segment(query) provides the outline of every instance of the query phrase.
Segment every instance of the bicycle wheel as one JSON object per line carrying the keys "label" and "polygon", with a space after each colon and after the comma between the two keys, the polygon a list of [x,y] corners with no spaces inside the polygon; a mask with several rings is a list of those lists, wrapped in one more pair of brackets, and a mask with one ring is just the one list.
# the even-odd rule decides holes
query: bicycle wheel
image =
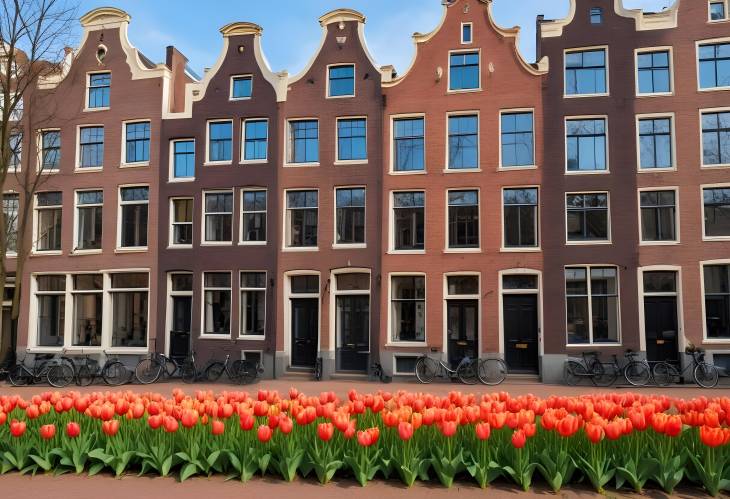
{"label": "bicycle wheel", "polygon": [[674,366],[666,362],[657,362],[652,369],[652,375],[655,383],[659,386],[666,386],[678,383],[680,379],[680,373]]}
{"label": "bicycle wheel", "polygon": [[700,362],[695,367],[693,373],[695,383],[704,388],[713,388],[718,384],[719,378],[719,374],[717,368],[713,365],[704,362]]}
{"label": "bicycle wheel", "polygon": [[611,386],[616,381],[618,377],[618,373],[615,367],[611,365],[603,365],[597,362],[594,366],[593,371],[594,375],[592,379],[596,386],[605,387]]}
{"label": "bicycle wheel", "polygon": [[236,380],[242,384],[250,384],[254,382],[257,378],[258,372],[256,364],[250,361],[242,360],[234,362],[233,367],[238,379]]}
{"label": "bicycle wheel", "polygon": [[63,362],[58,364],[51,366],[46,374],[47,381],[52,386],[58,388],[63,388],[69,385],[74,379],[75,372],[67,363]]}
{"label": "bicycle wheel", "polygon": [[415,368],[415,375],[419,382],[426,384],[430,383],[436,375],[438,369],[436,361],[428,357],[425,356],[418,359]]}
{"label": "bicycle wheel", "polygon": [[188,384],[192,383],[196,380],[197,376],[197,371],[193,362],[191,361],[186,361],[183,365],[181,369],[181,375],[183,382],[188,383]]}
{"label": "bicycle wheel", "polygon": [[31,382],[32,376],[22,365],[18,364],[10,369],[8,373],[8,379],[10,383],[14,386],[26,386]]}
{"label": "bicycle wheel", "polygon": [[575,361],[567,361],[564,366],[564,380],[567,385],[571,386],[575,386],[579,384],[590,376],[586,368],[582,363]]}
{"label": "bicycle wheel", "polygon": [[80,386],[88,386],[92,384],[95,378],[95,371],[89,366],[83,363],[79,368],[76,374],[76,384]]}
{"label": "bicycle wheel", "polygon": [[463,383],[469,385],[473,385],[479,382],[478,373],[477,375],[479,359],[475,359],[468,362],[462,363],[458,368],[456,373],[459,380]]}
{"label": "bicycle wheel", "polygon": [[119,386],[128,382],[131,376],[130,370],[120,361],[111,361],[106,363],[102,371],[102,377],[107,385],[114,386]]}
{"label": "bicycle wheel", "polygon": [[645,386],[651,381],[651,371],[649,367],[645,362],[637,361],[633,361],[625,366],[623,373],[625,378],[628,383],[634,386]]}
{"label": "bicycle wheel", "polygon": [[483,384],[492,386],[500,384],[505,380],[507,372],[507,367],[503,360],[493,358],[479,361],[479,365],[477,369],[477,374],[479,381]]}
{"label": "bicycle wheel", "polygon": [[145,358],[138,363],[135,369],[135,376],[138,381],[143,384],[150,384],[156,382],[162,374],[163,366],[155,358]]}
{"label": "bicycle wheel", "polygon": [[213,382],[218,381],[222,375],[225,370],[225,365],[221,362],[214,362],[205,369],[205,377],[208,381]]}

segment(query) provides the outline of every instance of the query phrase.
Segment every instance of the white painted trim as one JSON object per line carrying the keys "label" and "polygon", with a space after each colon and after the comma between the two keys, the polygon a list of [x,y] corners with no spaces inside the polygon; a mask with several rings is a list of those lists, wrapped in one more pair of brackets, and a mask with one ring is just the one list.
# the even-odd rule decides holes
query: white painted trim
{"label": "white painted trim", "polygon": [[[354,116],[338,116],[335,120],[335,142],[334,140],[335,148],[334,165],[361,165],[368,164],[368,122],[367,115],[356,115]],[[366,158],[364,159],[343,160],[339,159],[339,122],[342,120],[355,120],[357,119],[361,119],[365,120],[365,148]]]}
{"label": "white painted trim", "polygon": [[[238,317],[239,321],[238,335],[238,339],[254,341],[261,341],[265,340],[266,334],[268,307],[268,297],[267,297],[269,289],[268,282],[268,272],[265,270],[240,270],[238,274],[239,281],[238,284]],[[244,328],[243,323],[244,319],[242,295],[246,291],[263,291],[264,297],[264,335],[249,335],[243,334]],[[242,275],[250,273],[264,273],[264,288],[256,288],[242,287],[241,282]]]}
{"label": "white painted trim", "polygon": [[[565,235],[565,245],[571,246],[606,245],[612,244],[611,211],[610,191],[592,190],[588,190],[584,191],[569,191],[564,193],[564,213]],[[567,197],[571,195],[589,195],[592,194],[605,194],[607,198],[607,205],[606,209],[607,213],[607,239],[593,240],[584,240],[570,241],[568,237],[568,208]]]}
{"label": "white painted trim", "polygon": [[[675,93],[674,64],[674,53],[673,46],[666,46],[644,47],[634,49],[634,67],[635,89],[635,94],[637,98],[639,98],[673,96]],[[661,52],[664,51],[668,52],[669,78],[670,92],[661,92],[641,93],[639,86],[639,77],[638,56],[649,53]]]}
{"label": "white painted trim", "polygon": [[[442,310],[442,332],[443,336],[442,341],[443,346],[441,354],[443,359],[448,361],[448,348],[449,344],[448,337],[448,304],[449,300],[472,300],[477,302],[477,310],[475,338],[475,342],[476,358],[480,358],[482,351],[482,325],[483,319],[482,292],[482,284],[481,273],[478,271],[461,271],[457,272],[444,272],[442,282],[443,287],[442,292],[443,299]],[[448,291],[448,277],[455,276],[473,276],[477,278],[478,288],[478,293],[473,295],[450,295]]]}
{"label": "white painted trim", "polygon": [[[342,62],[340,63],[335,63],[326,65],[325,71],[325,88],[326,86],[325,97],[327,99],[333,99],[352,98],[356,97],[357,91],[357,78],[356,63]],[[330,69],[338,67],[353,67],[353,93],[351,94],[335,96],[330,95]]]}
{"label": "white painted trim", "polygon": [[[253,97],[253,74],[239,74],[231,75],[229,81],[229,101],[235,102],[236,101],[240,101],[251,100]],[[251,96],[245,97],[234,97],[233,94],[234,80],[238,79],[242,80],[249,79],[251,82]]]}
{"label": "white painted trim", "polygon": [[[229,270],[206,270],[201,272],[201,300],[200,329],[198,339],[222,339],[231,340],[233,336],[232,330],[233,326],[232,322],[234,306],[233,277],[234,272]],[[205,316],[206,300],[205,298],[206,290],[217,291],[228,291],[230,294],[230,305],[229,330],[227,334],[221,334],[205,333]],[[206,287],[205,282],[205,274],[229,274],[230,278],[230,285],[228,288],[218,287]]]}
{"label": "white painted trim", "polygon": [[[462,45],[469,45],[474,43],[474,30],[472,22],[462,22],[460,31],[461,35],[460,39]],[[464,29],[467,25],[470,29],[470,39],[466,40],[464,36]]]}
{"label": "white painted trim", "polygon": [[730,338],[708,338],[707,333],[707,319],[705,291],[704,272],[704,267],[710,265],[730,265],[730,259],[718,259],[714,260],[701,260],[699,263],[701,300],[702,322],[703,344],[713,344],[730,345]]}
{"label": "white painted trim", "polygon": [[716,38],[700,40],[695,41],[696,50],[695,55],[696,72],[697,82],[697,92],[709,92],[726,91],[730,90],[730,85],[727,86],[703,88],[701,87],[700,72],[700,63],[699,52],[701,47],[706,45],[721,44],[730,44],[730,37],[724,37],[720,38]]}
{"label": "white painted trim", "polygon": [[[483,68],[482,65],[481,50],[480,46],[475,48],[461,49],[449,50],[447,56],[447,63],[446,67],[448,68],[447,83],[447,94],[453,94],[478,92],[483,90],[482,81],[482,72]],[[478,73],[479,77],[478,86],[475,88],[453,89],[451,87],[451,56],[458,54],[472,54],[476,52],[479,60],[478,67]]]}
{"label": "white painted trim", "polygon": [[[319,188],[317,187],[309,188],[303,187],[301,188],[292,188],[284,189],[282,199],[282,236],[281,245],[282,251],[288,252],[317,251],[319,250],[320,240],[319,234],[320,230],[320,216],[319,218],[320,203]],[[288,226],[288,217],[287,194],[290,192],[295,192],[297,191],[315,191],[317,194],[317,246],[288,246],[287,243],[289,227]]]}
{"label": "white painted trim", "polygon": [[[672,171],[677,171],[678,166],[676,140],[676,119],[674,111],[669,113],[654,113],[636,114],[635,119],[636,148],[637,170],[638,173],[658,173]],[[667,168],[642,168],[641,163],[640,121],[647,119],[663,119],[670,119],[670,151],[672,158],[672,165]]]}
{"label": "white painted trim", "polygon": [[[374,320],[379,320],[379,317],[373,317],[372,296],[373,283],[372,282],[372,269],[363,267],[347,267],[330,270],[329,289],[330,294],[329,301],[329,351],[334,352],[336,361],[337,344],[336,340],[337,336],[336,305],[337,297],[348,295],[367,296],[369,301],[368,345],[368,352],[371,352],[372,342],[372,327]],[[337,290],[337,276],[344,274],[365,274],[368,276],[369,284],[368,290]]]}
{"label": "white painted trim", "polygon": [[[390,158],[389,163],[390,165],[388,173],[391,175],[426,174],[428,169],[427,140],[427,121],[425,113],[404,113],[402,114],[393,114],[389,116],[389,140]],[[395,170],[395,137],[394,135],[395,121],[401,119],[408,119],[411,118],[421,118],[423,122],[424,161],[423,162],[424,166],[422,170],[405,170],[399,171]]]}
{"label": "white painted trim", "polygon": [[726,236],[707,236],[706,231],[704,211],[705,207],[704,200],[704,190],[707,189],[716,189],[714,188],[730,189],[730,183],[714,183],[710,184],[701,184],[699,189],[700,195],[700,221],[702,229],[702,241],[730,241],[730,234]]}
{"label": "white painted trim", "polygon": [[[361,249],[367,247],[367,218],[367,184],[354,184],[352,185],[337,185],[333,187],[333,222],[332,249]],[[363,234],[364,240],[362,243],[337,243],[337,209],[337,191],[346,189],[362,189],[365,195],[364,198],[365,203],[364,208],[364,230]]]}
{"label": "white painted trim", "polygon": [[101,235],[103,240],[103,225],[104,202],[100,203],[80,205],[78,203],[78,194],[84,192],[92,192],[101,191],[104,198],[106,194],[103,188],[99,187],[100,188],[92,188],[74,189],[73,194],[74,199],[73,204],[74,213],[73,216],[73,234],[72,249],[70,254],[74,255],[95,254],[103,253],[103,242],[101,249],[78,249],[79,231],[79,210],[81,206],[86,207],[102,207],[102,231]]}
{"label": "white painted trim", "polygon": [[[563,266],[563,278],[564,318],[566,348],[605,347],[613,347],[622,345],[622,333],[621,282],[621,267],[615,264],[592,263],[590,264],[567,264]],[[617,334],[618,338],[617,342],[613,342],[599,343],[593,342],[593,331],[592,290],[590,273],[591,268],[603,268],[609,267],[616,269],[616,292]],[[565,270],[569,268],[582,268],[586,270],[586,287],[588,303],[587,302],[589,342],[585,343],[572,344],[568,342],[567,319],[567,303],[568,297],[565,276]]]}
{"label": "white painted trim", "polygon": [[[680,244],[681,240],[680,231],[680,225],[681,213],[679,201],[679,186],[664,186],[660,187],[643,187],[637,189],[638,224],[639,238],[639,246],[663,246]],[[647,192],[666,191],[670,191],[674,192],[675,198],[675,212],[674,217],[675,239],[670,241],[647,241],[643,240],[643,232],[641,206],[641,192]]]}
{"label": "white painted trim", "polygon": [[[610,96],[610,70],[609,47],[608,45],[596,45],[594,46],[587,46],[564,49],[563,52],[563,98],[571,98],[604,97]],[[601,93],[579,94],[568,94],[567,89],[567,82],[566,73],[568,69],[567,66],[567,54],[572,53],[591,51],[598,51],[603,49],[604,53],[605,83],[606,91]]]}
{"label": "white painted trim", "polygon": [[[131,167],[142,167],[149,166],[153,150],[153,144],[157,144],[157,140],[153,140],[152,129],[152,122],[148,119],[141,119],[135,120],[123,120],[121,128],[122,137],[121,142],[121,149],[120,168]],[[146,161],[128,162],[126,156],[127,143],[126,138],[126,131],[127,125],[134,124],[142,124],[144,123],[148,123],[150,127],[150,137],[148,140],[148,153],[149,159]]]}
{"label": "white painted trim", "polygon": [[[499,113],[498,132],[499,141],[498,152],[498,171],[512,171],[532,169],[538,168],[536,158],[536,141],[535,118],[535,107],[529,107],[527,108],[516,108],[500,109]],[[532,117],[532,156],[533,160],[531,164],[529,165],[504,166],[503,163],[502,150],[503,146],[502,139],[502,117],[506,114],[526,114],[530,113]]]}
{"label": "white painted trim", "polygon": [[[730,0],[708,0],[708,13],[707,22],[712,24],[726,22],[730,19],[730,11],[729,13],[730,5]],[[723,19],[715,20],[711,20],[711,10],[710,8],[712,4],[723,4],[725,17]]]}
{"label": "white painted trim", "polygon": [[175,144],[178,142],[193,142],[194,149],[193,156],[194,168],[195,170],[195,165],[197,153],[197,146],[195,138],[191,137],[187,138],[170,139],[169,142],[168,165],[168,183],[175,182],[191,182],[195,181],[195,171],[193,177],[183,177],[177,178],[174,173],[175,163]]}
{"label": "white painted trim", "polygon": [[725,113],[730,113],[730,107],[722,107],[718,108],[703,108],[699,109],[699,128],[700,168],[709,170],[711,169],[726,168],[730,167],[730,163],[712,164],[708,165],[704,163],[704,151],[703,128],[702,122],[704,114]]}
{"label": "white painted trim", "polygon": [[[301,117],[299,118],[287,118],[284,123],[285,129],[282,137],[284,142],[282,150],[283,152],[283,167],[316,167],[320,166],[321,157],[320,138],[320,121],[318,117]],[[292,122],[301,122],[303,121],[315,121],[317,124],[317,161],[311,162],[290,162],[289,158],[292,151],[292,144],[290,139],[291,135],[291,126]]]}
{"label": "white painted trim", "polygon": [[[245,187],[240,189],[240,212],[238,244],[246,246],[263,246],[268,244],[269,223],[270,223],[268,210],[269,202],[268,189],[264,187]],[[244,220],[243,213],[260,213],[260,211],[244,212],[244,196],[246,192],[264,192],[266,199],[266,205],[264,213],[266,218],[266,225],[264,229],[265,237],[265,241],[244,241],[243,232],[244,225],[243,218]]]}
{"label": "white painted trim", "polygon": [[[150,188],[149,184],[139,183],[141,184],[122,184],[117,186],[117,233],[115,250],[118,252],[137,251],[147,251],[149,246],[150,224],[149,208],[150,200]],[[148,245],[144,246],[134,247],[122,246],[121,242],[122,230],[122,206],[129,204],[148,204],[147,239]],[[139,201],[122,201],[121,194],[121,190],[124,188],[135,188],[138,187],[144,187],[148,189],[148,198],[145,202]]]}
{"label": "white painted trim", "polygon": [[[81,124],[76,126],[76,140],[74,169],[74,173],[97,172],[103,170],[103,165],[106,154],[106,130],[104,124]],[[81,145],[80,141],[81,137],[81,130],[85,128],[98,128],[102,128],[104,135],[104,154],[102,157],[102,165],[97,167],[81,167]]]}
{"label": "white painted trim", "polygon": [[[453,111],[445,113],[445,155],[443,171],[451,173],[465,173],[477,171],[481,171],[481,149],[480,145],[481,133],[481,118],[479,110],[467,110],[463,111]],[[477,164],[475,168],[450,168],[450,134],[449,123],[451,117],[475,117],[477,122],[476,138],[477,156]],[[424,151],[425,149],[425,141],[424,143]]]}
{"label": "white painted trim", "polygon": [[[175,216],[174,201],[190,200],[193,203],[191,215],[195,211],[194,206],[194,196],[171,196],[168,201],[169,205],[168,236],[168,241],[167,248],[184,249],[189,249],[193,247],[194,239],[192,244],[178,244],[174,243],[174,224],[178,223],[182,224],[187,222],[175,222]],[[191,234],[194,238],[194,215],[190,223],[192,231]]]}
{"label": "white painted trim", "polygon": [[[386,347],[424,347],[428,346],[428,282],[428,275],[424,272],[402,272],[389,272],[387,275],[387,326]],[[422,342],[418,341],[398,341],[393,339],[392,316],[392,277],[424,277],[424,339]]]}
{"label": "white painted trim", "polygon": [[[542,233],[541,220],[541,212],[540,208],[541,202],[540,184],[533,184],[531,185],[509,185],[503,186],[500,190],[500,206],[501,212],[500,217],[501,233],[500,252],[537,252],[541,251],[541,237]],[[509,247],[505,245],[505,241],[506,237],[504,191],[509,190],[525,190],[528,189],[533,189],[537,190],[538,199],[535,207],[537,211],[535,233],[537,243],[533,246]]]}
{"label": "white painted trim", "polygon": [[[234,188],[229,189],[205,189],[202,193],[201,213],[202,217],[201,224],[201,246],[228,246],[233,244],[233,229],[234,215],[236,211],[235,206],[235,199]],[[209,194],[231,194],[232,208],[230,213],[226,212],[212,212],[211,215],[223,215],[230,214],[231,218],[231,241],[210,241],[206,240],[206,228],[207,222],[206,215],[208,214],[206,210],[206,196]]]}
{"label": "white painted trim", "polygon": [[[444,253],[478,253],[482,251],[482,246],[483,232],[481,227],[482,223],[482,209],[483,205],[480,187],[457,187],[453,188],[446,188],[444,194],[444,206],[445,210],[444,225]],[[477,194],[477,213],[478,217],[477,226],[477,235],[478,245],[475,247],[451,247],[450,234],[449,228],[450,222],[450,212],[449,195],[452,191],[463,192],[475,191]],[[426,219],[424,215],[424,230],[425,232]],[[425,235],[424,237],[424,246],[425,244]]]}
{"label": "white painted trim", "polygon": [[[318,301],[318,320],[317,343],[317,355],[319,356],[321,345],[321,338],[322,326],[321,322],[322,298],[322,285],[321,272],[313,270],[294,270],[292,271],[285,271],[282,276],[283,278],[283,320],[284,326],[283,343],[284,353],[288,368],[292,367],[291,360],[292,352],[291,345],[292,333],[291,329],[292,325],[291,320],[291,298],[316,298]],[[296,294],[291,292],[291,276],[316,275],[318,279],[318,292],[315,294],[311,293],[307,294]]]}
{"label": "white painted trim", "polygon": [[[269,128],[270,121],[268,117],[256,118],[253,117],[249,118],[243,118],[241,121],[241,132],[240,134],[241,140],[239,164],[251,165],[268,163],[269,157],[269,150],[270,126]],[[260,122],[262,121],[266,123],[266,158],[250,160],[245,159],[246,139],[246,124],[249,122]]]}
{"label": "white painted trim", "polygon": [[[598,175],[611,173],[610,164],[610,140],[608,115],[578,115],[574,116],[564,116],[564,132],[563,136],[564,142],[564,159],[565,157],[564,172],[565,175]],[[606,166],[605,170],[576,170],[572,171],[568,169],[568,144],[567,125],[568,121],[582,121],[585,120],[604,120],[605,144],[605,162]]]}
{"label": "white painted trim", "polygon": [[[405,189],[391,190],[388,196],[389,200],[388,221],[388,254],[425,254],[426,250],[426,233],[427,229],[425,221],[426,220],[427,196],[426,190],[416,188],[411,190]],[[407,193],[410,192],[419,192],[423,193],[424,201],[423,209],[424,211],[424,249],[420,250],[399,250],[395,248],[395,235],[394,198],[394,194],[399,193]]]}
{"label": "white painted trim", "polygon": [[[224,165],[231,165],[234,154],[234,136],[235,138],[233,119],[210,119],[206,121],[206,127],[205,158],[204,156],[205,161],[203,166]],[[210,126],[213,124],[219,124],[222,123],[230,123],[231,127],[231,160],[218,160],[214,161],[210,160]]]}

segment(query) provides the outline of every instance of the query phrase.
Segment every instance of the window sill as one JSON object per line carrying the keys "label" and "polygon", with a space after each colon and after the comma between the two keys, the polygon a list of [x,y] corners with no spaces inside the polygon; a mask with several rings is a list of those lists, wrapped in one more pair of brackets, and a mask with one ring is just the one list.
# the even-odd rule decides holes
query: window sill
{"label": "window sill", "polygon": [[34,250],[32,251],[31,252],[31,257],[53,256],[60,256],[63,254],[62,250],[52,250],[44,251]]}
{"label": "window sill", "polygon": [[74,249],[70,254],[70,256],[80,256],[89,255],[102,254],[103,250],[101,249],[89,249],[85,250],[81,249]]}
{"label": "window sill", "polygon": [[369,164],[367,159],[358,159],[356,160],[336,160],[333,164],[336,166],[363,165]]}
{"label": "window sill", "polygon": [[283,247],[281,252],[290,252],[294,253],[297,252],[317,252],[319,251],[319,247]]}
{"label": "window sill", "polygon": [[476,88],[452,89],[447,89],[447,94],[454,94],[473,93],[480,92],[483,90],[480,86]]}
{"label": "window sill", "polygon": [[730,91],[730,86],[725,86],[721,87],[717,87],[703,88],[698,88],[698,92],[715,92]]}
{"label": "window sill", "polygon": [[48,169],[42,167],[36,171],[41,175],[53,175],[60,174],[60,169],[56,168],[52,169]]}
{"label": "window sill", "polygon": [[423,170],[416,170],[400,171],[390,170],[389,175],[397,176],[408,175],[423,175],[427,174],[427,172],[424,168]]}
{"label": "window sill", "polygon": [[339,99],[350,98],[354,98],[356,95],[353,93],[354,94],[336,95],[327,95],[326,98],[329,99]]}
{"label": "window sill", "polygon": [[702,240],[706,242],[725,242],[730,241],[730,235],[726,236],[703,236]]}
{"label": "window sill", "polygon": [[419,348],[428,347],[428,344],[424,341],[425,342],[407,341],[399,342],[387,342],[383,347],[390,348],[404,347],[407,348]]}
{"label": "window sill", "polygon": [[238,101],[249,101],[253,98],[250,96],[246,96],[248,97],[231,97],[230,96],[229,101],[235,102]]}
{"label": "window sill", "polygon": [[239,165],[260,165],[267,164],[269,159],[265,158],[263,159],[258,159],[250,160],[242,159],[239,161]]}
{"label": "window sill", "polygon": [[674,92],[658,92],[656,93],[638,93],[636,94],[636,98],[647,98],[666,97],[670,97],[675,95]]}
{"label": "window sill", "polygon": [[498,172],[516,171],[525,170],[534,170],[538,169],[538,165],[516,165],[514,166],[499,166],[497,169]]}
{"label": "window sill", "polygon": [[306,162],[304,163],[285,163],[284,162],[283,167],[288,168],[299,168],[314,167],[318,167],[320,166],[320,162]]}
{"label": "window sill", "polygon": [[143,354],[149,352],[149,347],[110,347],[105,349],[103,351],[112,355],[119,354],[119,355],[130,354]]}
{"label": "window sill", "polygon": [[477,254],[482,252],[481,248],[445,248],[443,251],[444,254]]}
{"label": "window sill", "polygon": [[233,246],[233,241],[201,241],[200,246],[218,247]]}
{"label": "window sill", "polygon": [[232,165],[232,160],[228,160],[226,161],[207,161],[203,163],[203,166],[227,166]]}
{"label": "window sill", "polygon": [[566,246],[581,246],[602,245],[611,245],[613,241],[607,240],[591,240],[587,241],[565,241]]}
{"label": "window sill", "polygon": [[610,97],[610,93],[597,93],[593,94],[564,94],[563,98],[568,99],[581,98],[602,97]]}
{"label": "window sill", "polygon": [[101,167],[76,167],[74,170],[75,173],[86,173],[99,172],[103,171],[103,166]]}
{"label": "window sill", "polygon": [[264,341],[266,336],[262,335],[245,335],[241,336],[239,335],[237,339],[240,340],[247,341],[245,340],[252,341]]}
{"label": "window sill", "polygon": [[724,164],[714,164],[708,165],[702,164],[701,167],[702,170],[708,170],[717,169],[730,168],[730,164],[726,163]]}
{"label": "window sill", "polygon": [[83,112],[94,112],[105,111],[110,110],[110,107],[97,107],[91,108],[85,107],[83,110]]}
{"label": "window sill", "polygon": [[174,178],[168,179],[168,183],[185,183],[194,182],[196,179],[193,177],[183,177],[179,178]]}
{"label": "window sill", "polygon": [[115,249],[115,253],[119,254],[128,253],[139,253],[146,252],[148,251],[148,247],[118,247]]}
{"label": "window sill", "polygon": [[240,246],[256,246],[260,247],[265,246],[269,243],[266,241],[241,241],[237,243]]}
{"label": "window sill", "polygon": [[365,243],[355,243],[351,244],[334,244],[332,245],[332,249],[338,250],[359,249],[363,249],[367,248],[367,244]]}
{"label": "window sill", "polygon": [[5,256],[5,258],[17,258],[17,253],[6,253]]}
{"label": "window sill", "polygon": [[586,170],[570,171],[566,170],[564,174],[567,175],[597,175],[610,174],[610,170],[606,169],[607,170]]}
{"label": "window sill", "polygon": [[592,348],[607,347],[618,347],[622,346],[622,343],[585,343],[581,344],[566,344],[566,348],[584,348],[588,347]]}
{"label": "window sill", "polygon": [[441,171],[446,174],[467,173],[478,173],[483,172],[481,168],[445,168]]}
{"label": "window sill", "polygon": [[704,338],[702,342],[703,346],[704,344],[711,345],[726,345],[730,344],[730,338],[722,338],[714,339]]}
{"label": "window sill", "polygon": [[197,339],[202,340],[218,340],[218,341],[222,340],[231,341],[231,337],[230,333],[226,334],[202,334],[197,337]]}
{"label": "window sill", "polygon": [[424,255],[426,254],[426,250],[389,250],[386,254],[393,255]]}
{"label": "window sill", "polygon": [[120,164],[120,168],[136,168],[147,167],[151,166],[149,161],[145,161],[143,162],[121,163]]}
{"label": "window sill", "polygon": [[677,172],[677,166],[671,166],[673,167],[651,168],[643,168],[639,167],[637,170],[637,173],[642,174],[660,173],[673,172]]}
{"label": "window sill", "polygon": [[51,347],[35,346],[33,347],[28,347],[27,350],[28,353],[36,354],[49,353],[62,353],[64,347],[60,346],[61,347]]}
{"label": "window sill", "polygon": [[501,253],[536,253],[541,251],[541,247],[501,247],[500,250]]}
{"label": "window sill", "polygon": [[642,246],[664,246],[679,245],[681,241],[675,240],[671,240],[673,241],[640,241],[639,245]]}
{"label": "window sill", "polygon": [[193,247],[193,245],[192,244],[186,245],[179,244],[177,245],[169,245],[165,248],[169,250],[184,249],[192,249]]}

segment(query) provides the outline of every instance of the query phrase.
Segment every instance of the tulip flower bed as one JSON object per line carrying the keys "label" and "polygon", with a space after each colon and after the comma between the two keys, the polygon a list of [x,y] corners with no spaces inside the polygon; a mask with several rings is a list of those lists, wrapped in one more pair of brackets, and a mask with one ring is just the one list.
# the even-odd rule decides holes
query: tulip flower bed
{"label": "tulip flower bed", "polygon": [[18,471],[22,473],[51,472],[175,475],[182,481],[194,475],[220,474],[245,481],[257,474],[278,476],[288,481],[312,475],[324,484],[336,475],[352,477],[363,486],[376,477],[397,478],[409,486],[416,480],[436,480],[448,488],[455,480],[473,480],[483,488],[496,479],[508,480],[528,491],[534,478],[543,480],[555,491],[577,480],[588,481],[598,492],[609,486],[640,491],[647,485],[671,492],[681,483],[699,485],[712,495],[730,489],[730,397],[686,400],[626,393],[571,397],[510,396],[505,392],[479,396],[453,392],[445,397],[409,392],[360,394],[352,390],[345,401],[328,392],[310,398],[294,389],[284,398],[274,391],[205,393],[188,396],[176,389],[169,399],[157,393],[112,392],[87,394],[47,392],[25,400],[17,396],[0,396],[0,472]]}

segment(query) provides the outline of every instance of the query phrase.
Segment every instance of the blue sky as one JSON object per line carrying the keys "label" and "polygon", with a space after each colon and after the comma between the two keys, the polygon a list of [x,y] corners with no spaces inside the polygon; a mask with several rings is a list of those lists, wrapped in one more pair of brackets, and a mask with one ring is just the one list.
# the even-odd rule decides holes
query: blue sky
{"label": "blue sky", "polygon": [[[430,32],[440,20],[442,9],[440,0],[279,0],[275,2],[262,0],[208,0],[202,4],[198,0],[80,0],[79,15],[97,7],[111,5],[125,10],[132,16],[130,39],[143,53],[156,62],[164,61],[165,46],[174,45],[190,59],[190,66],[201,75],[203,68],[213,66],[223,44],[219,28],[232,21],[252,21],[264,27],[263,50],[274,71],[287,70],[292,74],[299,73],[317,48],[321,32],[317,19],[330,10],[343,7],[359,10],[367,17],[365,33],[371,51],[379,65],[393,64],[400,73],[407,68],[413,56],[414,48],[411,38],[413,32]],[[494,0],[495,21],[503,27],[521,26],[520,47],[526,59],[533,62],[535,51],[535,19],[538,14],[545,14],[547,18],[562,18],[568,13],[569,0]],[[672,4],[672,0],[623,0],[626,7],[657,11]]]}

